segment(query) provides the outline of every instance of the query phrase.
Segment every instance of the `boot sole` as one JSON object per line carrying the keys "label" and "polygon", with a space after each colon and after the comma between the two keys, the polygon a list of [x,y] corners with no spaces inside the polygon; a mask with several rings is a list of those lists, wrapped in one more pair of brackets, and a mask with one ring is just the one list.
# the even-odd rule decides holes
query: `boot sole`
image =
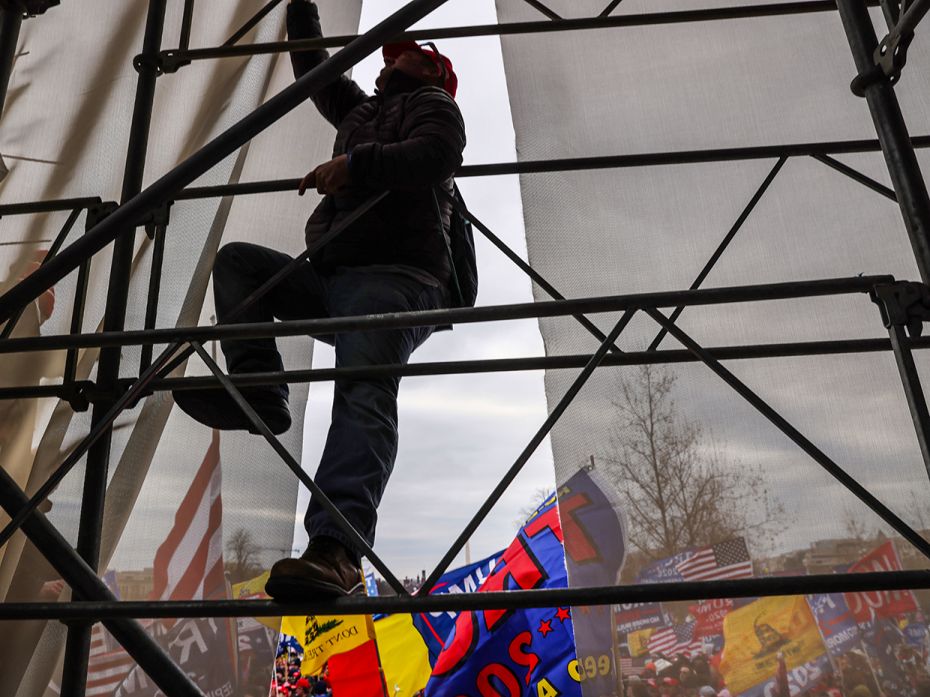
{"label": "boot sole", "polygon": [[348,590],[338,585],[322,581],[289,576],[270,577],[265,586],[265,591],[273,599],[279,601],[298,601],[307,599],[308,595],[315,595],[330,598],[355,596],[364,594],[364,585],[361,581]]}
{"label": "boot sole", "polygon": [[[175,402],[179,409],[196,421],[211,428],[224,431],[246,431],[255,435],[260,435],[260,431],[249,421],[245,414],[238,410],[232,415],[224,419],[219,417],[218,413],[201,413],[200,409],[189,410],[183,391],[174,396]],[[252,402],[252,406],[269,428],[273,435],[281,435],[290,429],[292,421],[288,407],[279,403],[268,404],[258,400]]]}

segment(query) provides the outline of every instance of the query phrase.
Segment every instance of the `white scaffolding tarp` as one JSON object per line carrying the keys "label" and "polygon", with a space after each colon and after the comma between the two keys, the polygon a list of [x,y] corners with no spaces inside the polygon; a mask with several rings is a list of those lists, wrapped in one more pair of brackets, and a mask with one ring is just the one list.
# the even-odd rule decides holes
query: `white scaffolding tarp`
{"label": "white scaffolding tarp", "polygon": [[[834,12],[505,37],[502,43],[520,161],[876,138],[867,105],[849,91],[855,68],[839,15]],[[734,531],[746,538],[759,570],[763,558],[806,549],[813,541],[846,536],[852,522],[874,532],[878,519],[703,365],[693,364],[600,369],[555,428],[552,439],[558,483],[564,484],[579,468],[593,464],[611,481],[632,520],[624,578],[630,581],[648,560],[683,550],[689,537],[682,530],[664,552],[632,508],[644,503],[629,477],[650,462],[668,467],[676,457],[738,477],[755,468],[754,489],[737,501],[721,501],[718,508],[741,514],[748,525]],[[534,267],[568,298],[688,288],[777,161],[768,159],[523,175],[521,181],[529,255]],[[920,280],[897,205],[807,156],[789,159],[702,285],[712,287],[881,274]],[[731,361],[726,366],[913,526],[926,529],[928,482],[892,355],[881,354]],[[677,324],[704,346],[887,336],[876,306],[861,296],[686,308]],[[930,134],[930,97],[926,91],[930,44],[918,33],[897,91],[913,136]],[[570,317],[539,322],[549,355],[591,353],[599,343]],[[647,350],[660,327],[640,312],[617,341],[623,351]],[[553,0],[546,4],[565,19],[597,16],[608,3],[604,0]],[[615,16],[699,8],[692,2],[625,0]],[[837,157],[890,187],[881,153]],[[525,2],[496,0],[500,22],[539,20],[542,16]],[[546,380],[550,410],[575,377],[576,371],[551,371]],[[764,536],[750,526],[766,516],[768,501],[773,522]],[[606,334],[620,315],[591,317]],[[879,38],[888,31],[879,10],[872,11]],[[650,459],[641,448],[659,443],[668,449]],[[924,172],[930,170],[930,155],[919,152]],[[682,348],[668,336],[659,348]],[[666,438],[647,438],[649,428]]]}

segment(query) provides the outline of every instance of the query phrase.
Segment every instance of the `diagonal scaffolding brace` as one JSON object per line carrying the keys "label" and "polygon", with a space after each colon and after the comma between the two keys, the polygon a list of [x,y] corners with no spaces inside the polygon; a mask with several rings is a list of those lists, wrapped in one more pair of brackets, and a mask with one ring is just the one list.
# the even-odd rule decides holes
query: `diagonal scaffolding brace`
{"label": "diagonal scaffolding brace", "polygon": [[752,390],[688,335],[656,309],[646,309],[645,312],[735,391],[805,452],[826,471],[880,517],[923,555],[930,560],[930,544],[925,539],[829,457]]}

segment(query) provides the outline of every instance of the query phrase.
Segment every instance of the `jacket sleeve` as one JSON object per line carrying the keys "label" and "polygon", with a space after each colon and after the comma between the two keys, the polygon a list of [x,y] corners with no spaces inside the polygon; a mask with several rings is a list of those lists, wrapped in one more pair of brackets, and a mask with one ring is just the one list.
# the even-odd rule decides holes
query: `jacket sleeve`
{"label": "jacket sleeve", "polygon": [[353,183],[376,189],[411,189],[426,188],[448,180],[462,163],[466,140],[464,124],[460,110],[453,99],[442,88],[431,87],[420,89],[409,97],[406,106],[403,140],[390,144],[367,143],[356,146],[351,152],[350,173]]}
{"label": "jacket sleeve", "polygon": [[[358,84],[341,74],[337,79],[322,89],[312,98],[315,105],[322,115],[336,128],[349,112],[368,97]],[[289,39],[293,40],[322,38],[323,34],[317,6],[314,2],[306,0],[292,0],[287,9],[287,26]],[[296,80],[319,65],[329,58],[329,53],[323,49],[296,51],[289,53]]]}

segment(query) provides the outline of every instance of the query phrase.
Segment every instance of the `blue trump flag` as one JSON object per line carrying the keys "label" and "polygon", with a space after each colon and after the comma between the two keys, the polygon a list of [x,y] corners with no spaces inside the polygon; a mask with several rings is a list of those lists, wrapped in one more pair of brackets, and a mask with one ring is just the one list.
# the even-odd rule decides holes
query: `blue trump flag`
{"label": "blue trump flag", "polygon": [[365,578],[366,592],[369,597],[375,597],[379,595],[377,581],[374,573],[373,572],[366,575]]}
{"label": "blue trump flag", "polygon": [[[616,488],[604,479],[593,463],[574,473],[559,489],[559,511],[564,533],[564,544],[568,578],[572,587],[617,586],[627,552],[626,529]],[[610,605],[573,608],[573,625],[577,656],[583,675],[582,692],[587,697],[597,697],[615,692],[619,679],[619,672],[614,660],[615,628]]]}
{"label": "blue trump flag", "polygon": [[304,651],[303,647],[294,636],[283,635],[279,641],[276,654],[279,656],[286,653],[292,652],[296,654],[303,655]]}
{"label": "blue trump flag", "polygon": [[847,604],[844,594],[839,593],[809,595],[807,599],[829,654],[834,658],[842,656],[852,649],[859,646],[860,638],[858,626],[852,613]]}
{"label": "blue trump flag", "polygon": [[[566,608],[471,611],[459,614],[453,631],[446,641],[426,688],[426,697],[450,697],[493,694],[530,697],[581,697],[579,668],[575,653],[570,609]],[[486,592],[566,587],[566,578],[562,533],[556,500],[552,495],[527,521],[479,591]]]}
{"label": "blue trump flag", "polygon": [[[498,560],[503,556],[504,552],[500,551],[476,563],[450,571],[443,575],[431,591],[429,595],[453,593],[474,593],[491,574]],[[421,634],[428,649],[430,664],[435,665],[446,639],[452,632],[458,613],[452,612],[439,612],[435,613],[417,613],[412,616],[414,625]]]}
{"label": "blue trump flag", "polygon": [[658,583],[679,582],[684,581],[684,578],[676,568],[678,564],[688,559],[694,555],[695,550],[688,549],[673,556],[656,561],[644,567],[639,573],[637,577],[637,583],[643,584],[652,583]]}

